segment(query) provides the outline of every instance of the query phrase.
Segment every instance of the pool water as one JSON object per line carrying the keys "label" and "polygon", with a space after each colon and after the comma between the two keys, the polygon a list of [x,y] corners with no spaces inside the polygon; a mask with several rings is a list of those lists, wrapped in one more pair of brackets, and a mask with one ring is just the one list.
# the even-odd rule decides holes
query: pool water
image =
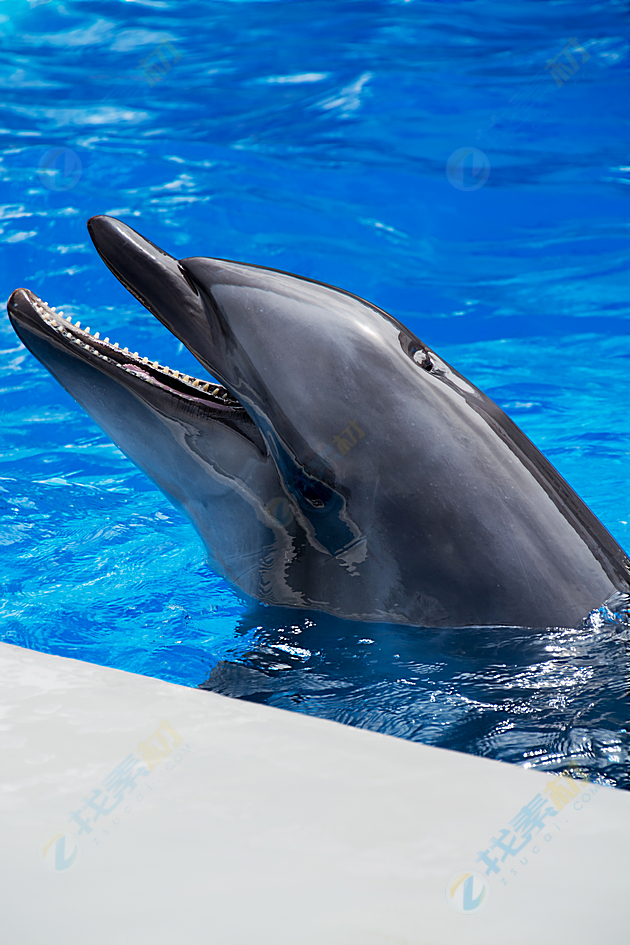
{"label": "pool water", "polygon": [[[630,547],[628,191],[628,4],[553,2],[249,2],[0,0],[0,33],[3,46],[0,163],[0,277],[4,299],[18,284],[150,358],[202,376],[194,359],[115,281],[91,248],[84,221],[96,212],[117,215],[176,256],[215,255],[289,270],[348,289],[393,313],[498,402],[519,423],[628,551]],[[602,610],[581,628],[538,633],[501,629],[438,631],[344,622],[320,614],[245,605],[208,567],[194,531],[18,342],[6,319],[0,324],[0,550],[3,587],[0,640],[111,666],[504,761],[629,786],[628,625]]]}

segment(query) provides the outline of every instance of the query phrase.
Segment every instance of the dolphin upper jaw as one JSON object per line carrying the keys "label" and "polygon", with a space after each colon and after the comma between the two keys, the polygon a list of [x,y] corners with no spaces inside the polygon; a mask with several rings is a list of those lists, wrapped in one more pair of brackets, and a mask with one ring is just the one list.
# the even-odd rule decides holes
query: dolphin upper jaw
{"label": "dolphin upper jaw", "polygon": [[223,327],[187,271],[184,261],[179,261],[120,221],[107,216],[94,216],[88,222],[88,230],[99,255],[118,280],[174,335],[186,346],[202,365],[229,389],[230,384],[217,353],[220,349],[219,338]]}
{"label": "dolphin upper jaw", "polygon": [[120,221],[107,216],[94,216],[87,222],[88,230],[97,251],[104,262],[121,283],[179,339],[183,326],[189,342],[196,334],[200,335],[208,329],[205,310],[200,301],[199,294],[176,259]]}

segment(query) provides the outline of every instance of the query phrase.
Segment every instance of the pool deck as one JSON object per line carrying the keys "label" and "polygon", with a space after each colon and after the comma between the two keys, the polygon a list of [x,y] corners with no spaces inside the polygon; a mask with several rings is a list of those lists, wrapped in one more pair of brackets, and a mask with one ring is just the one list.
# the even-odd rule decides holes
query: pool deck
{"label": "pool deck", "polygon": [[[411,742],[91,664],[0,644],[2,773],[0,777],[2,945],[246,945],[461,945],[550,945],[555,942],[625,944],[630,940],[630,793]],[[486,893],[478,876],[464,895],[469,871],[490,872]]]}

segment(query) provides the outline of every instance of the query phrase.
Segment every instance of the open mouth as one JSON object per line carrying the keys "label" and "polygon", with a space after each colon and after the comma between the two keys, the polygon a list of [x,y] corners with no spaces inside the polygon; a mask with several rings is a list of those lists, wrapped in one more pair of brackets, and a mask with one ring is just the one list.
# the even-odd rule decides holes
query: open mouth
{"label": "open mouth", "polygon": [[50,306],[29,290],[19,288],[13,295],[8,306],[19,293],[28,300],[31,318],[36,315],[69,349],[74,348],[83,359],[129,373],[136,378],[184,399],[203,403],[222,412],[243,411],[242,405],[218,382],[205,381],[170,368],[119,345],[108,337],[101,339],[99,331],[92,334],[89,326],[82,328],[80,320],[73,323],[70,317]]}

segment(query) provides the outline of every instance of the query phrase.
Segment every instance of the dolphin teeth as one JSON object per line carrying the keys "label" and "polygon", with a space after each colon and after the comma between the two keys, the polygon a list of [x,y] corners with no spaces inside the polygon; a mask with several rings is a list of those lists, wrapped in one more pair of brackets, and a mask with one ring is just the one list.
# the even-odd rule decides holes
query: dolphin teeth
{"label": "dolphin teeth", "polygon": [[[93,355],[154,385],[158,384],[159,380],[143,372],[138,373],[133,367],[109,357],[100,350],[92,346],[91,341],[101,341],[100,332],[91,333],[90,325],[82,329],[79,319],[74,324],[72,315],[65,315],[63,311],[40,301],[33,305],[44,321],[75,344]],[[127,356],[136,359],[140,364],[149,366],[154,370],[175,378],[225,403],[232,402],[232,398],[224,387],[213,385],[200,379],[160,364],[157,360],[152,361],[146,356],[140,357],[137,350],[132,354],[127,346],[121,348],[118,342],[111,342],[109,336],[105,336],[102,343],[111,346]],[[69,326],[80,331],[80,336],[69,330]]]}

